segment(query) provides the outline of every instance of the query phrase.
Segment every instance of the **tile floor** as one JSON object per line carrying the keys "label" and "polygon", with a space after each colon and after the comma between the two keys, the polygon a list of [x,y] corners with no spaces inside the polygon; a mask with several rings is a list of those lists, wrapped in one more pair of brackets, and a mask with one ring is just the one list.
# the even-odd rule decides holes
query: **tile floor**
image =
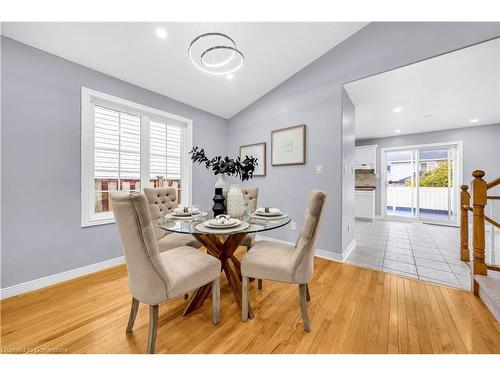
{"label": "tile floor", "polygon": [[[375,269],[469,290],[471,286],[470,267],[468,263],[460,261],[459,248],[459,229],[457,228],[416,223],[410,223],[381,220],[375,220],[374,222],[356,221],[354,231],[354,235],[357,245],[350,255],[346,262],[368,268]],[[496,264],[500,258],[500,233],[496,233],[495,246]],[[491,255],[491,236],[487,232],[487,246],[486,255],[488,261]]]}

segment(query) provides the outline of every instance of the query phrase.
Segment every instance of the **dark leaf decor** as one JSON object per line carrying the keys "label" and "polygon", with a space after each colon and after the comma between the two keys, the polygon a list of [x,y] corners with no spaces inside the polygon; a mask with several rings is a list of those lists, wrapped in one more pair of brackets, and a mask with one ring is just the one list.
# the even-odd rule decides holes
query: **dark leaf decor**
{"label": "dark leaf decor", "polygon": [[239,156],[234,159],[224,156],[226,157],[217,156],[211,159],[206,156],[204,149],[199,150],[198,147],[194,147],[189,153],[193,162],[193,163],[204,164],[207,169],[211,169],[215,175],[222,174],[229,176],[238,176],[241,181],[252,179],[255,168],[258,164],[257,158],[255,158],[247,155],[243,161]]}

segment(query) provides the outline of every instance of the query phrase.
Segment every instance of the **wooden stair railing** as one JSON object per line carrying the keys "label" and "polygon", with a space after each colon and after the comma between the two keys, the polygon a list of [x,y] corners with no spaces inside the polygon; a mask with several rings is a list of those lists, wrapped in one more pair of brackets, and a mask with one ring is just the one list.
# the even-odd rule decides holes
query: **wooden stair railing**
{"label": "wooden stair railing", "polygon": [[460,233],[460,248],[461,260],[466,262],[470,262],[469,241],[468,230],[469,226],[468,221],[468,209],[470,205],[470,193],[467,191],[469,186],[465,185],[461,185],[461,194],[460,196],[461,202],[460,206],[461,210]]}
{"label": "wooden stair railing", "polygon": [[[473,191],[472,208],[470,204],[471,197],[467,185],[461,185],[461,203],[460,240],[460,252],[462,261],[470,261],[468,242],[469,242],[468,231],[468,212],[473,211],[473,258],[472,275],[487,275],[487,269],[500,271],[500,266],[485,263],[485,220],[495,227],[500,229],[500,224],[484,214],[484,208],[487,204],[487,200],[499,200],[500,196],[488,196],[486,191],[500,184],[500,177],[488,183],[483,179],[485,172],[481,170],[475,170],[472,174],[474,178],[472,182],[472,193]],[[473,279],[473,290],[474,294],[478,295],[478,283]]]}

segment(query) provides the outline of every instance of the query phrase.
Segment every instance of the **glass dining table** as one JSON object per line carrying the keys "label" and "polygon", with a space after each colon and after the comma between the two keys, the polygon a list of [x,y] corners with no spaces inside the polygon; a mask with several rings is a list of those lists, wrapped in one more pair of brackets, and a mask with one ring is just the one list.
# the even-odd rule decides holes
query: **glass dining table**
{"label": "glass dining table", "polygon": [[[213,218],[212,214],[204,213],[187,218],[174,216],[169,214],[159,219],[154,225],[158,228],[168,232],[193,235],[207,250],[208,254],[212,255],[221,261],[223,271],[225,275],[233,295],[239,307],[241,308],[241,279],[242,281],[240,262],[234,254],[237,249],[247,235],[273,230],[287,225],[290,221],[290,217],[286,214],[273,218],[269,217],[261,218],[255,215],[246,215],[240,218],[241,224],[233,228],[227,229],[213,229],[205,227],[203,223],[209,219]],[[201,307],[206,299],[211,295],[211,282],[194,292],[186,305],[183,315],[187,315]],[[253,318],[253,311],[249,306],[249,315]]]}

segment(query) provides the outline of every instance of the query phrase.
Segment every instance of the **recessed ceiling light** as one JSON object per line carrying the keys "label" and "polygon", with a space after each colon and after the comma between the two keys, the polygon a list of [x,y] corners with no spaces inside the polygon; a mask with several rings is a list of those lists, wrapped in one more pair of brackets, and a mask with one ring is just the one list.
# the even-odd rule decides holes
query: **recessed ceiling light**
{"label": "recessed ceiling light", "polygon": [[400,129],[396,129],[395,132],[395,133],[399,133],[402,131]]}
{"label": "recessed ceiling light", "polygon": [[232,80],[234,78],[234,74],[231,73],[231,74],[226,75],[226,79],[228,80]]}
{"label": "recessed ceiling light", "polygon": [[398,113],[402,111],[403,109],[401,107],[397,107],[393,109],[394,114],[395,113]]}
{"label": "recessed ceiling light", "polygon": [[425,117],[423,118],[428,118],[432,117],[432,114],[428,114],[423,116]]}
{"label": "recessed ceiling light", "polygon": [[165,39],[167,37],[167,33],[165,29],[158,27],[156,30],[156,35],[161,39]]}
{"label": "recessed ceiling light", "polygon": [[479,120],[476,118],[472,119],[471,118],[470,123],[477,123]]}

